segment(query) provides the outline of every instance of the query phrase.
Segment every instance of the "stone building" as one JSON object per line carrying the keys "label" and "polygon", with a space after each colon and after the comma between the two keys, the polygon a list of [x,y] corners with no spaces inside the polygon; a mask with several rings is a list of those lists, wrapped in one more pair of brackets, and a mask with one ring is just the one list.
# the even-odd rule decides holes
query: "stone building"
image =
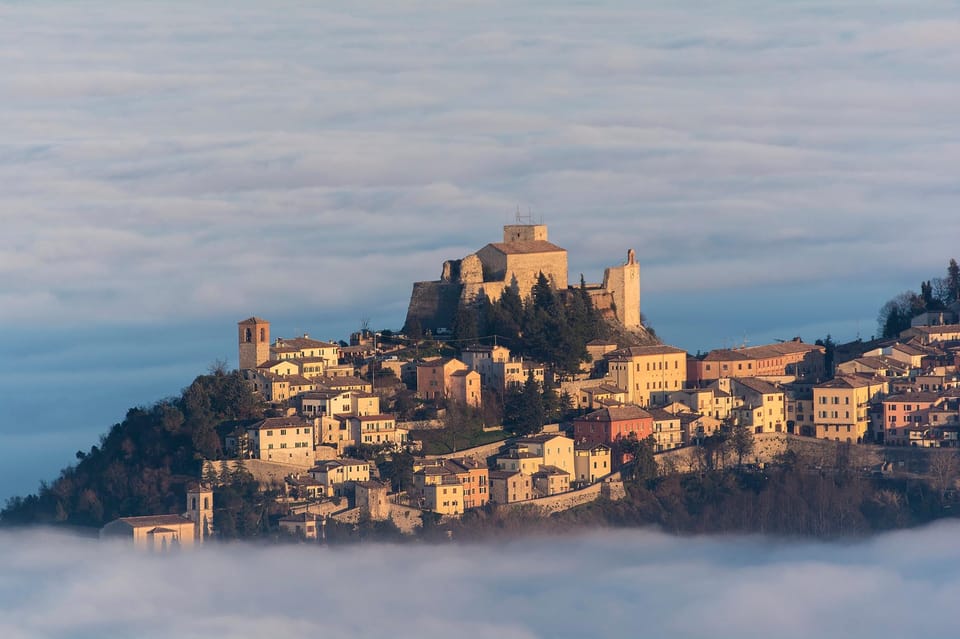
{"label": "stone building", "polygon": [[[507,286],[514,286],[522,298],[528,297],[540,274],[544,275],[554,289],[562,293],[568,290],[568,258],[566,250],[549,242],[546,224],[515,224],[503,226],[503,241],[488,244],[476,252],[459,260],[449,260],[443,264],[440,280],[414,283],[405,325],[407,332],[415,325],[435,333],[452,328],[459,306],[471,304],[481,294],[492,300],[497,300]],[[586,289],[598,311],[629,329],[640,329],[640,272],[634,251],[630,249],[625,264],[606,268],[602,284],[587,285]]]}

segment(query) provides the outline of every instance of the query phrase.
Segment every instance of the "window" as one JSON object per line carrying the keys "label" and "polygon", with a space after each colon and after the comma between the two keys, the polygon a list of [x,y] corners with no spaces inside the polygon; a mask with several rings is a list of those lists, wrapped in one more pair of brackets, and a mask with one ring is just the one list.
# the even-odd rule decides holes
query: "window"
{"label": "window", "polygon": [[266,432],[266,436],[271,436],[273,435],[273,431],[271,430],[267,430]]}
{"label": "window", "polygon": [[281,436],[286,435],[286,429],[282,429],[281,428],[280,433]]}

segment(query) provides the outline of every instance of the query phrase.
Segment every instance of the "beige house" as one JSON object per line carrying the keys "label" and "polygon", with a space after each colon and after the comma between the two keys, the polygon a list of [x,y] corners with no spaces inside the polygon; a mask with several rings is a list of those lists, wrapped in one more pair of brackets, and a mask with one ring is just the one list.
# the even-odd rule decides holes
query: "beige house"
{"label": "beige house", "polygon": [[490,486],[491,500],[498,504],[505,504],[528,500],[534,497],[532,481],[532,475],[510,470],[491,470],[490,475]]}
{"label": "beige house", "polygon": [[449,483],[453,477],[462,487],[461,511],[465,509],[483,507],[490,499],[489,471],[485,465],[469,458],[426,460],[416,463],[411,494],[415,498],[426,497],[428,487]]}
{"label": "beige house", "polygon": [[360,416],[378,414],[380,413],[380,399],[376,394],[353,390],[322,389],[299,394],[297,400],[300,412],[307,417],[314,417],[340,415],[356,415]]}
{"label": "beige house", "polygon": [[861,442],[867,433],[870,423],[869,411],[871,403],[880,400],[888,391],[888,383],[885,379],[857,376],[838,376],[830,381],[813,387],[813,400],[816,437],[854,443]]}
{"label": "beige house", "polygon": [[420,362],[417,366],[417,394],[420,398],[430,400],[441,400],[450,396],[450,377],[454,372],[468,370],[467,364],[453,357]]}
{"label": "beige house", "polygon": [[684,441],[683,430],[681,424],[681,419],[678,415],[662,409],[656,408],[651,408],[647,410],[653,418],[653,431],[652,435],[655,442],[655,451],[659,452],[676,448],[681,447]]}
{"label": "beige house", "polygon": [[342,496],[352,491],[354,482],[370,481],[370,463],[366,461],[346,458],[331,460],[321,462],[309,470],[309,474],[323,486],[327,497]]}
{"label": "beige house", "polygon": [[548,466],[554,466],[566,472],[571,476],[575,475],[574,460],[574,440],[564,435],[553,433],[542,433],[521,438],[515,441],[514,448],[519,451],[524,451],[543,459],[542,464]]}
{"label": "beige house", "polygon": [[315,427],[313,423],[298,417],[279,417],[264,419],[247,428],[248,449],[253,458],[309,468],[314,465],[314,447]]}
{"label": "beige house", "polygon": [[719,383],[715,382],[706,388],[687,389],[671,393],[669,398],[670,402],[677,402],[682,404],[692,412],[710,416],[722,420],[730,417],[735,406],[734,398],[729,389],[729,385],[725,386],[726,390]]}
{"label": "beige house", "polygon": [[626,402],[644,407],[661,405],[667,402],[671,394],[682,389],[685,385],[687,369],[686,360],[688,355],[681,349],[664,345],[630,347],[611,352],[606,356],[608,361],[608,372],[606,381],[626,391]]}
{"label": "beige house", "polygon": [[574,451],[575,455],[574,460],[575,474],[573,480],[580,484],[589,484],[594,483],[612,472],[611,463],[611,451],[609,447],[603,444],[577,444]]}
{"label": "beige house", "polygon": [[448,398],[458,403],[476,408],[480,407],[482,403],[481,378],[480,374],[475,371],[469,370],[459,370],[451,373],[449,377]]}
{"label": "beige house", "polygon": [[735,410],[738,422],[758,434],[763,433],[786,432],[786,409],[785,394],[782,388],[758,378],[730,378],[717,381],[718,383],[729,382],[730,391],[738,400],[739,405]]}
{"label": "beige house", "polygon": [[576,407],[583,410],[596,410],[613,405],[626,403],[627,395],[627,391],[607,382],[595,385],[581,387],[577,395],[578,400]]}
{"label": "beige house", "polygon": [[400,449],[407,444],[409,433],[407,429],[397,427],[395,416],[390,414],[380,414],[359,416],[353,415],[346,417],[350,430],[350,437],[356,444],[373,445],[389,445],[395,449]]}
{"label": "beige house", "polygon": [[534,489],[534,493],[539,497],[545,497],[559,494],[570,491],[570,481],[571,475],[566,471],[553,466],[543,466],[532,477]]}
{"label": "beige house", "polygon": [[288,535],[304,540],[316,540],[318,537],[316,515],[307,512],[283,517],[279,520],[279,526],[282,532]]}

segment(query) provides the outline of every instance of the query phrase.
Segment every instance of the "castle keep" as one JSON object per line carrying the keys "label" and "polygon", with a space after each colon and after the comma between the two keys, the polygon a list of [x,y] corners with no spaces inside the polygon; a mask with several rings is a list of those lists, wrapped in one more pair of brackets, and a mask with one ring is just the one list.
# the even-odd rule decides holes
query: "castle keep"
{"label": "castle keep", "polygon": [[[461,259],[444,261],[440,280],[414,283],[405,326],[410,327],[414,321],[424,330],[435,332],[439,329],[452,327],[459,306],[472,303],[479,295],[486,295],[491,301],[498,300],[506,286],[516,286],[522,298],[527,298],[542,271],[556,291],[564,292],[569,289],[567,251],[549,241],[546,224],[515,224],[503,226],[503,241],[488,244],[476,252]],[[624,264],[605,269],[603,283],[587,285],[587,290],[595,306],[604,316],[628,329],[640,329],[640,274],[634,251],[630,249]]]}

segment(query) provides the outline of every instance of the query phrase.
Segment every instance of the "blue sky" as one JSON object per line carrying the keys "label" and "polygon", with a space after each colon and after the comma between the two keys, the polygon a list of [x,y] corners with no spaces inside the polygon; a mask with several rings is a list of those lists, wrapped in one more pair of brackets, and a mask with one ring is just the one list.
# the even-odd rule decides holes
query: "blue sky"
{"label": "blue sky", "polygon": [[0,471],[0,497],[36,486],[133,406],[175,393],[216,358],[234,358],[233,324],[252,313],[273,319],[276,333],[340,338],[368,317],[376,327],[400,327],[413,280],[436,278],[443,260],[460,257],[497,238],[517,208],[543,217],[555,242],[570,250],[571,279],[595,280],[634,247],[642,267],[643,311],[663,338],[690,351],[790,337],[870,337],[882,301],[923,279],[941,275],[960,234],[957,185],[960,25],[953,2],[675,2],[359,2],[343,6],[300,2],[214,2],[200,3],[0,3],[0,296],[1,441],[22,451],[24,461]]}

